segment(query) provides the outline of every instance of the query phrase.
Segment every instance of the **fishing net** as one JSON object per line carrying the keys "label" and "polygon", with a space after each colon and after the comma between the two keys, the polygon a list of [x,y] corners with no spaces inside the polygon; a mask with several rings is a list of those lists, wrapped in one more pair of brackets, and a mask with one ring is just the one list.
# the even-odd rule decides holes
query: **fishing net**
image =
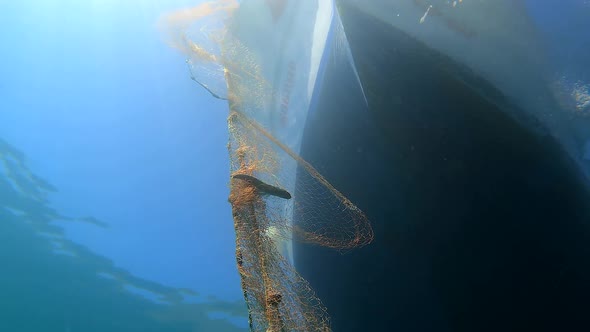
{"label": "fishing net", "polygon": [[[373,232],[365,215],[350,201],[338,191],[307,162],[296,153],[298,142],[281,140],[290,136],[288,122],[283,114],[293,106],[284,87],[296,81],[293,77],[299,74],[288,64],[284,70],[286,81],[273,81],[265,59],[272,50],[252,47],[252,38],[260,38],[274,27],[261,24],[244,32],[243,10],[252,13],[253,6],[243,8],[248,2],[224,1],[206,3],[194,8],[177,11],[163,16],[159,23],[169,45],[185,53],[192,79],[218,99],[227,100],[229,107],[228,126],[229,130],[230,180],[230,197],[236,236],[236,258],[245,300],[249,311],[250,331],[278,332],[283,331],[330,331],[329,319],[326,310],[309,285],[295,270],[288,255],[279,244],[294,240],[328,247],[344,251],[367,244],[372,240]],[[304,209],[296,202],[303,200],[317,203]],[[265,1],[272,9],[284,1]],[[277,129],[276,122],[288,124]],[[310,17],[310,25],[316,17]],[[293,191],[297,180],[297,192]]]}

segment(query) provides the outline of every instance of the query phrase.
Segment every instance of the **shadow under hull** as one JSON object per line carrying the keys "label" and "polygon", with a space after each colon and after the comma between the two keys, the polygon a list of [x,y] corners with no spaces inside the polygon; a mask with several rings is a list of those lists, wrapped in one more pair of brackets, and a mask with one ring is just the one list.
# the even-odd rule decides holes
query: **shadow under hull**
{"label": "shadow under hull", "polygon": [[[342,19],[369,104],[369,110],[350,105],[363,105],[352,71],[336,61],[329,61],[317,109],[309,116],[301,150],[302,157],[309,161],[337,188],[367,214],[375,231],[375,241],[370,245],[343,255],[331,250],[300,244],[294,244],[294,263],[328,308],[334,331],[586,331],[590,329],[590,194],[578,169],[557,142],[512,115],[524,114],[511,107],[495,89],[463,67],[392,27],[349,8],[341,8]],[[298,204],[310,207],[317,203],[297,196]]]}

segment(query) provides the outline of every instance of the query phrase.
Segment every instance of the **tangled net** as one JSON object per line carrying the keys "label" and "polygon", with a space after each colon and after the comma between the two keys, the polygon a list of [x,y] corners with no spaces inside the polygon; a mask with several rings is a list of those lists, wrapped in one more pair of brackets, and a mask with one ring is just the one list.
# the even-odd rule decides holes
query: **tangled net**
{"label": "tangled net", "polygon": [[[295,240],[345,251],[368,244],[373,239],[373,232],[365,215],[285,143],[278,140],[267,128],[271,126],[272,112],[278,112],[281,106],[276,101],[281,99],[283,92],[268,83],[261,54],[273,50],[260,50],[247,46],[247,40],[240,36],[235,17],[240,5],[234,0],[221,0],[164,15],[159,22],[160,28],[168,34],[166,41],[186,55],[192,79],[217,98],[227,100],[229,105],[228,125],[231,172],[230,200],[236,235],[236,258],[245,300],[249,310],[249,323],[251,331],[275,332],[292,331],[330,331],[329,317],[326,310],[309,285],[296,271],[278,244]],[[302,199],[318,202],[313,206],[301,207],[296,203]],[[297,179],[297,193],[292,194]]]}

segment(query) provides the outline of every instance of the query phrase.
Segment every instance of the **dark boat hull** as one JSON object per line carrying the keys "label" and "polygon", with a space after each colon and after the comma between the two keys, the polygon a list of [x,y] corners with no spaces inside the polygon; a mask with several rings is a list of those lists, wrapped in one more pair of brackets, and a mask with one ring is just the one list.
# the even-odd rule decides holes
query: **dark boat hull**
{"label": "dark boat hull", "polygon": [[[355,60],[369,103],[369,110],[351,106],[363,104],[351,70],[334,61],[329,61],[317,110],[309,116],[301,151],[303,157],[317,167],[324,176],[367,214],[375,230],[375,243],[344,255],[322,248],[299,244],[293,248],[296,267],[316,291],[331,314],[333,331],[585,331],[590,329],[590,196],[583,177],[558,143],[549,136],[540,134],[539,127],[504,100],[499,92],[463,67],[390,26],[348,8],[341,8],[341,14]],[[315,203],[296,196],[297,204],[310,207]]]}

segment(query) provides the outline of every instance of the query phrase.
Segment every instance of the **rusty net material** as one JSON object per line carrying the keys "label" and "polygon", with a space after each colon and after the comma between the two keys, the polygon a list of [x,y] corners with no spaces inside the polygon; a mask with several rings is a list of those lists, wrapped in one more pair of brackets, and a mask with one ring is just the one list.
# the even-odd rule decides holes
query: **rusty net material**
{"label": "rusty net material", "polygon": [[[229,105],[228,117],[230,166],[230,197],[236,235],[236,258],[245,300],[249,311],[250,331],[276,332],[289,331],[330,331],[328,312],[306,281],[298,274],[279,244],[295,240],[342,250],[363,246],[372,240],[373,232],[365,215],[351,202],[338,191],[307,162],[300,157],[287,145],[279,140],[267,129],[269,113],[274,111],[271,101],[278,93],[266,79],[260,53],[250,48],[240,34],[233,17],[240,7],[236,1],[224,0],[163,15],[159,23],[170,45],[183,52],[187,57],[192,79],[217,98],[227,100]],[[298,204],[304,197],[306,202],[313,201],[315,205],[303,207]],[[297,180],[297,192],[293,191]]]}

